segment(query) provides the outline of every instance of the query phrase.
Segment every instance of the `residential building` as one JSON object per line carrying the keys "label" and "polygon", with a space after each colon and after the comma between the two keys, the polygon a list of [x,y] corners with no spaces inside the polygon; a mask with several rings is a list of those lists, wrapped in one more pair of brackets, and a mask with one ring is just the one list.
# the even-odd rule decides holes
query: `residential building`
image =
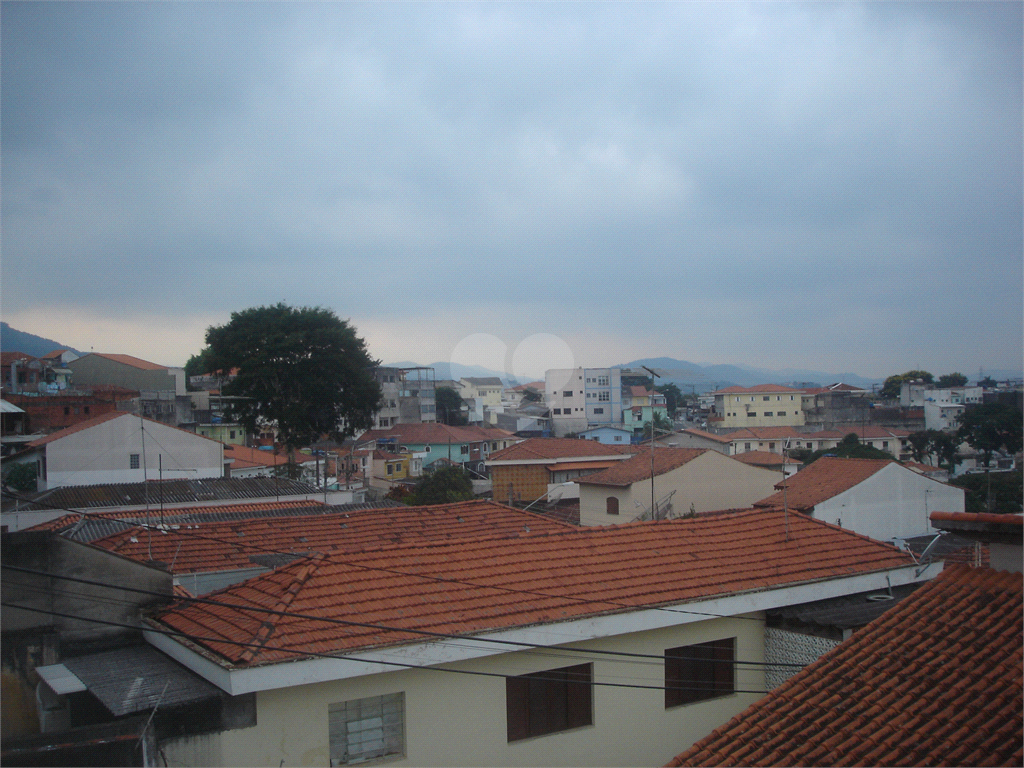
{"label": "residential building", "polygon": [[467,401],[471,399],[476,401],[476,410],[479,414],[479,420],[491,424],[496,423],[495,415],[501,408],[504,385],[499,377],[462,377],[459,382],[459,394]]}
{"label": "residential building", "polygon": [[616,426],[607,425],[603,426],[590,428],[578,434],[580,439],[596,441],[608,445],[628,445],[631,443],[633,436],[632,430],[623,426]]}
{"label": "residential building", "polygon": [[860,765],[940,765],[963,766],[1024,764],[1022,733],[1022,639],[1021,516],[1002,515],[990,522],[963,519],[982,516],[961,514],[934,523],[960,529],[971,528],[982,535],[1005,536],[1014,542],[1008,570],[953,565],[826,655],[672,760],[669,766]]}
{"label": "residential building", "polygon": [[[709,518],[459,540],[426,544],[405,543],[378,550],[312,555],[220,592],[217,606],[183,602],[145,618],[147,641],[233,697],[253,696],[256,715],[245,729],[163,740],[159,747],[168,764],[350,764],[385,758],[397,765],[661,765],[683,744],[698,740],[758,699],[765,690],[764,611],[828,595],[853,594],[916,582],[914,559],[891,547],[803,517],[786,524],[777,513],[748,511]],[[689,663],[695,655],[710,660],[699,666]]]}
{"label": "residential building", "polygon": [[577,479],[580,490],[580,521],[583,526],[610,525],[652,518],[652,477],[653,473],[655,518],[676,517],[694,512],[748,507],[767,490],[772,489],[781,478],[781,473],[761,467],[744,464],[716,451],[679,448],[656,448],[652,451],[649,447],[606,470]]}
{"label": "residential building", "polygon": [[823,387],[810,387],[803,389],[802,402],[805,424],[826,430],[844,430],[852,426],[862,426],[873,422],[873,402],[869,399],[872,391],[842,383],[836,383]]}
{"label": "residential building", "polygon": [[191,399],[186,392],[186,379],[183,368],[163,366],[130,355],[90,353],[69,362],[66,366],[72,371],[75,387],[81,389],[92,389],[105,386],[113,386],[134,390],[140,393],[137,412],[146,417],[174,426],[192,422]]}
{"label": "residential building", "polygon": [[542,403],[532,403],[524,400],[519,406],[512,408],[503,405],[501,411],[495,414],[496,418],[495,423],[498,428],[515,434],[520,437],[551,437],[551,422],[549,409]]}
{"label": "residential building", "polygon": [[436,386],[434,369],[427,367],[400,368],[402,376],[399,396],[400,424],[433,423],[437,422],[435,392]]}
{"label": "residential building", "polygon": [[531,438],[491,454],[486,463],[491,478],[494,499],[510,503],[532,503],[541,500],[579,498],[579,488],[573,483],[580,477],[603,470],[629,458],[628,441],[623,446],[628,450],[594,441],[569,438]]}
{"label": "residential building", "polygon": [[936,532],[929,522],[929,516],[933,511],[964,512],[964,489],[944,484],[906,468],[894,461],[884,460],[823,457],[778,485],[777,492],[756,502],[754,507],[784,509],[801,513],[881,541],[899,541]]}
{"label": "residential building", "polygon": [[715,392],[715,409],[718,419],[715,423],[718,429],[731,429],[749,427],[797,427],[805,424],[803,405],[803,390],[772,384],[765,384],[752,387],[733,386]]}
{"label": "residential building", "polygon": [[685,428],[669,435],[659,437],[657,443],[666,447],[677,447],[714,450],[727,455],[732,455],[736,453],[732,448],[732,444],[728,435],[719,435],[695,428]]}
{"label": "residential building", "polygon": [[545,403],[550,410],[553,434],[557,437],[563,437],[571,433],[581,432],[592,426],[617,425],[622,424],[622,389],[620,368],[574,368],[570,369],[551,369],[546,372],[545,385]]}
{"label": "residential building", "polygon": [[379,429],[387,429],[401,422],[401,412],[399,405],[402,391],[403,373],[399,368],[379,366],[374,368],[373,375],[381,389],[381,406],[375,417],[374,422],[375,427]]}
{"label": "residential building", "polygon": [[637,436],[642,435],[644,428],[656,418],[669,422],[666,397],[665,396],[644,386],[633,386],[623,387],[622,425]]}
{"label": "residential building", "polygon": [[766,468],[781,473],[785,478],[795,474],[802,466],[801,462],[794,460],[783,454],[758,450],[754,450],[736,454],[733,458],[742,463]]}
{"label": "residential building", "polygon": [[545,385],[545,381],[535,381],[524,384],[520,384],[504,388],[502,392],[502,403],[505,407],[506,411],[510,409],[514,410],[523,404],[524,398],[528,390],[535,392],[540,398],[537,402],[543,404],[544,400]]}
{"label": "residential building", "polygon": [[828,430],[808,431],[798,430],[791,427],[769,427],[740,429],[718,436],[729,442],[728,455],[738,455],[750,451],[764,451],[782,454],[783,450],[804,449],[815,451],[835,448],[849,434],[857,434],[860,443],[890,453],[894,458],[903,459],[909,456],[908,430],[869,425],[865,426],[851,426],[844,430]]}
{"label": "residential building", "polygon": [[52,394],[67,389],[70,384],[72,373],[63,363],[60,356],[46,356],[39,358],[17,351],[0,352],[0,368],[3,372],[2,387],[7,395],[22,394]]}
{"label": "residential building", "polygon": [[13,394],[6,396],[10,402],[22,408],[27,414],[33,431],[45,435],[90,419],[96,416],[117,411],[133,411],[137,409],[138,392],[116,388],[98,388],[90,391],[74,389],[61,390],[56,393]]}
{"label": "residential building", "polygon": [[199,390],[188,393],[191,402],[195,433],[227,444],[243,446],[248,443],[248,435],[245,427],[229,416],[231,403],[240,398],[233,396],[226,396],[215,390]]}
{"label": "residential building", "polygon": [[37,467],[37,484],[40,491],[63,486],[135,482],[151,478],[188,478],[220,477],[224,475],[223,445],[213,440],[145,418],[122,412],[112,412],[88,420],[28,443],[23,451],[11,459],[16,462],[34,462]]}
{"label": "residential building", "polygon": [[451,426],[434,423],[402,424],[387,430],[371,430],[358,437],[361,444],[374,442],[377,448],[391,452],[409,452],[423,455],[423,469],[429,469],[434,462],[442,458],[460,465],[473,472],[483,474],[485,462],[489,455],[522,440],[501,429],[475,426]]}

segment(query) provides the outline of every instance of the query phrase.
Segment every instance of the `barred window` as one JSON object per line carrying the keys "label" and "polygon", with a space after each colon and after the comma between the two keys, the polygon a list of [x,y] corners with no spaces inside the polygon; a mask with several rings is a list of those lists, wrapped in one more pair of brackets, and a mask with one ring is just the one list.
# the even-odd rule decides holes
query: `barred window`
{"label": "barred window", "polygon": [[358,764],[380,758],[404,755],[404,692],[329,704],[329,729],[331,766]]}

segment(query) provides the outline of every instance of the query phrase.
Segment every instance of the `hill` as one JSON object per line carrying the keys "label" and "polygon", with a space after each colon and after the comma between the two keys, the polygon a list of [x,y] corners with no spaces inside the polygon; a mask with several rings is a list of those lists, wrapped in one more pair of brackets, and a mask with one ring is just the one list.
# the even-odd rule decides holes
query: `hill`
{"label": "hill", "polygon": [[0,322],[0,351],[21,352],[37,358],[58,349],[69,349],[79,355],[83,354],[65,344],[49,339],[15,329],[5,322]]}

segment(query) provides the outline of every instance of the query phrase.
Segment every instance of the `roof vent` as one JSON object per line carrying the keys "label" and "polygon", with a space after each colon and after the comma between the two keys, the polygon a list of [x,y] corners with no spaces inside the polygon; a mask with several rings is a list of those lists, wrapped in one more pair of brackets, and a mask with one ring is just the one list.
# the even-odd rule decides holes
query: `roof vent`
{"label": "roof vent", "polygon": [[875,594],[873,595],[869,595],[866,599],[870,602],[879,602],[890,601],[894,599],[893,596],[886,594]]}

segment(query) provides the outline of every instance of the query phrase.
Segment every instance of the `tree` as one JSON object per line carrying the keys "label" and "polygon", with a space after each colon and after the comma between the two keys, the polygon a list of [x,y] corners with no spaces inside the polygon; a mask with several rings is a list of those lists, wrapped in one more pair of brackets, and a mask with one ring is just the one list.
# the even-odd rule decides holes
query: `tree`
{"label": "tree", "polygon": [[941,389],[946,389],[956,387],[961,387],[967,385],[969,379],[964,374],[957,372],[946,374],[939,377],[936,386]]}
{"label": "tree", "polygon": [[[671,432],[673,426],[671,421],[660,413],[655,412],[653,415],[653,422],[656,436],[659,433]],[[651,422],[646,422],[643,429],[644,439],[651,439],[652,431]]]}
{"label": "tree", "polygon": [[998,450],[1002,449],[1012,454],[1019,452],[1024,442],[1024,415],[1019,408],[1000,403],[989,403],[967,408],[960,416],[957,437],[982,453],[988,491],[986,508],[991,511],[993,507],[990,472],[991,456]]}
{"label": "tree", "polygon": [[884,398],[889,399],[899,399],[902,384],[920,379],[926,384],[931,384],[934,379],[933,375],[929,372],[921,370],[913,370],[900,374],[891,376],[885,379],[880,395]]}
{"label": "tree", "polygon": [[907,439],[911,446],[911,452],[915,462],[922,463],[931,455],[935,430],[923,430],[910,434]]}
{"label": "tree", "polygon": [[4,476],[3,481],[6,486],[14,490],[24,492],[33,492],[37,490],[37,469],[35,463],[30,463],[24,462],[14,464]]}
{"label": "tree", "polygon": [[667,408],[670,417],[674,418],[678,407],[684,403],[684,395],[676,384],[670,382],[655,388],[660,393],[665,395]]}
{"label": "tree", "polygon": [[462,411],[465,403],[460,394],[454,389],[450,387],[438,387],[435,391],[435,400],[437,412],[441,414],[442,422],[447,425],[466,425],[469,421]]}
{"label": "tree", "polygon": [[958,438],[982,453],[984,467],[989,467],[993,453],[1001,449],[1013,454],[1021,450],[1024,439],[1024,426],[1022,422],[1024,415],[1019,408],[1000,403],[992,403],[968,407],[959,417]]}
{"label": "tree", "polygon": [[465,469],[455,466],[446,466],[422,477],[417,483],[411,494],[401,500],[410,505],[421,505],[442,504],[470,500],[475,497],[470,476]]}
{"label": "tree", "polygon": [[991,495],[991,511],[995,513],[1018,514],[1024,510],[1024,476],[1020,468],[1009,472],[998,472],[986,477],[980,474],[964,474],[953,478],[949,481],[950,485],[965,488],[965,512],[984,512],[988,510],[988,500]]}
{"label": "tree", "polygon": [[984,378],[978,381],[978,386],[988,389],[992,388],[996,388],[998,386],[998,382],[997,382],[989,376],[985,376]]}
{"label": "tree", "polygon": [[809,453],[806,449],[795,449],[789,452],[790,457],[802,461],[805,466],[824,456],[833,456],[843,458],[857,458],[894,460],[893,456],[886,451],[867,445],[862,445],[856,433],[848,433],[835,448],[823,449]]}
{"label": "tree", "polygon": [[522,402],[541,402],[543,398],[540,392],[531,387],[527,387],[523,393]]}
{"label": "tree", "polygon": [[282,443],[292,458],[296,449],[320,439],[326,433],[338,442],[362,429],[370,429],[381,400],[381,391],[371,372],[375,362],[354,329],[330,310],[318,307],[294,308],[281,303],[232,313],[228,324],[209,327],[206,334],[208,349],[200,353],[212,370],[239,369],[236,378],[223,387],[223,394],[242,398],[232,402],[230,415],[254,433],[259,423],[275,422]]}

